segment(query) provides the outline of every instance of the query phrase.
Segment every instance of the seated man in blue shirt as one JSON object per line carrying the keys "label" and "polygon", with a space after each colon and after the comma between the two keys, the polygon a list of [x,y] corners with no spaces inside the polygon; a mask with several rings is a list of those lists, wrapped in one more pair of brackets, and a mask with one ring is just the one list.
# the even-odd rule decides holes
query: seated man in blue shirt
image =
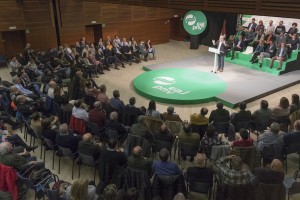
{"label": "seated man in blue shirt", "polygon": [[154,172],[158,175],[182,175],[182,171],[179,168],[176,163],[170,162],[168,161],[169,157],[169,152],[166,148],[162,148],[159,153],[159,157],[161,161],[154,161],[152,167]]}

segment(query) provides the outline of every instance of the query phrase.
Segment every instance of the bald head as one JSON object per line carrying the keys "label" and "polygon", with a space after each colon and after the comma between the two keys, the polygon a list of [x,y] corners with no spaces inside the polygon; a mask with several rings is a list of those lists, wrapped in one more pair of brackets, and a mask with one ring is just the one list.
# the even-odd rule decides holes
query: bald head
{"label": "bald head", "polygon": [[85,142],[90,142],[92,139],[92,134],[88,133],[87,133],[83,135],[82,140]]}
{"label": "bald head", "polygon": [[300,120],[296,120],[294,124],[294,130],[296,131],[300,131]]}
{"label": "bald head", "polygon": [[283,166],[282,162],[278,159],[274,159],[271,163],[271,170],[274,171],[278,172],[282,172]]}
{"label": "bald head", "polygon": [[142,148],[139,146],[137,146],[133,148],[132,153],[135,158],[140,158],[142,153]]}

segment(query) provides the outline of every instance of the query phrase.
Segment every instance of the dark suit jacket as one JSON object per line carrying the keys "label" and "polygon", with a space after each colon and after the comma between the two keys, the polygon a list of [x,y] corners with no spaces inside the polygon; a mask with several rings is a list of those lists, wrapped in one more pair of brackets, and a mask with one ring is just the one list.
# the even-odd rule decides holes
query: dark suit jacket
{"label": "dark suit jacket", "polygon": [[[282,53],[282,57],[287,58],[287,48],[284,48]],[[276,55],[277,56],[279,56],[281,51],[281,48],[278,48]]]}
{"label": "dark suit jacket", "polygon": [[[242,50],[243,52],[243,50],[245,46],[245,45],[244,41],[241,41],[240,44],[240,46]],[[237,46],[239,41],[235,41],[235,48]]]}
{"label": "dark suit jacket", "polygon": [[187,176],[189,180],[202,181],[213,182],[213,174],[214,174],[212,169],[211,168],[201,167],[189,167],[187,170]]}
{"label": "dark suit jacket", "polygon": [[271,45],[273,46],[268,45],[266,51],[268,53],[269,53],[271,58],[275,56],[276,55],[276,51],[277,49],[275,44]]}
{"label": "dark suit jacket", "polygon": [[218,122],[229,122],[230,118],[229,111],[225,109],[220,110],[216,109],[217,110],[213,110],[210,115],[209,118],[209,123],[213,122],[211,121]]}
{"label": "dark suit jacket", "polygon": [[125,134],[126,132],[126,130],[122,124],[118,122],[110,120],[107,120],[105,124],[105,127],[112,130],[116,130],[117,131],[119,136],[121,136]]}
{"label": "dark suit jacket", "polygon": [[256,180],[260,183],[269,184],[281,184],[283,182],[284,178],[284,173],[282,172],[276,172],[266,168],[256,168],[254,171],[254,175],[256,176]]}
{"label": "dark suit jacket", "polygon": [[252,26],[252,28],[251,25],[253,23],[249,23],[247,29],[248,27],[248,31],[250,28],[250,26],[252,30],[255,31],[255,29],[257,25],[255,22],[254,22]]}
{"label": "dark suit jacket", "polygon": [[81,139],[81,137],[75,134],[71,133],[70,133],[66,135],[57,134],[56,139],[56,144],[62,147],[66,148],[70,148],[74,154],[78,149],[78,144]]}
{"label": "dark suit jacket", "polygon": [[93,157],[95,161],[99,159],[101,150],[99,146],[99,145],[94,144],[90,142],[88,142],[80,141],[78,145],[78,152],[85,155],[93,156]]}
{"label": "dark suit jacket", "polygon": [[147,139],[150,144],[152,144],[152,142],[153,138],[149,128],[145,125],[140,123],[136,123],[138,124],[133,124],[130,130],[130,134],[136,135],[143,138]]}
{"label": "dark suit jacket", "polygon": [[153,161],[152,159],[144,158],[136,158],[132,156],[134,155],[132,155],[128,157],[128,161],[127,166],[132,169],[142,170],[146,170],[148,173],[148,175],[151,175],[152,173],[152,167]]}
{"label": "dark suit jacket", "polygon": [[56,139],[57,131],[50,128],[43,128],[41,133],[42,137],[46,138],[51,140],[54,145],[56,144]]}
{"label": "dark suit jacket", "polygon": [[287,146],[293,143],[300,143],[300,133],[298,130],[297,132],[293,132],[285,133],[283,136],[283,141],[285,146]]}

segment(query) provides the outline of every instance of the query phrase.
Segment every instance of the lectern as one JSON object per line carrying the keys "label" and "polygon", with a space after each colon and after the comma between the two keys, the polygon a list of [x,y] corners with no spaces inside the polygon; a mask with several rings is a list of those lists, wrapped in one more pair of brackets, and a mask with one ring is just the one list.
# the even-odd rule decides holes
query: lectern
{"label": "lectern", "polygon": [[209,47],[208,51],[214,53],[215,54],[214,57],[214,66],[212,72],[216,73],[217,69],[218,60],[217,56],[218,58],[218,54],[220,54],[220,51],[218,49],[211,47]]}

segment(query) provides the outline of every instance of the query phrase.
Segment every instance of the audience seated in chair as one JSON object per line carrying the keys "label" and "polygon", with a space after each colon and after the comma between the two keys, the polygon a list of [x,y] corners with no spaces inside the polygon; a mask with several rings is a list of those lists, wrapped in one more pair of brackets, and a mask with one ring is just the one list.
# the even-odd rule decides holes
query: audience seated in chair
{"label": "audience seated in chair", "polygon": [[123,180],[120,180],[123,173],[123,168],[127,163],[127,157],[124,152],[120,151],[123,149],[118,149],[117,144],[117,140],[113,139],[109,139],[108,144],[107,142],[107,147],[102,149],[100,156],[100,161],[98,166],[99,172],[99,176],[100,182],[97,186],[97,194],[101,194],[103,190],[107,185],[111,183],[115,183],[119,188],[122,181]]}
{"label": "audience seated in chair", "polygon": [[162,116],[164,122],[165,121],[177,121],[182,122],[182,121],[179,115],[174,112],[174,108],[173,106],[169,106],[167,109],[167,112],[164,112]]}
{"label": "audience seated in chair", "polygon": [[158,131],[153,133],[153,138],[157,139],[157,140],[165,142],[169,142],[174,140],[175,136],[171,131],[170,133],[170,130],[165,123],[161,125]]}
{"label": "audience seated in chair", "polygon": [[202,139],[204,135],[209,122],[209,120],[206,116],[208,112],[208,109],[206,107],[202,107],[200,111],[200,114],[194,113],[190,115],[190,122],[193,133],[194,132],[198,133],[200,135],[200,139]]}
{"label": "audience seated in chair", "polygon": [[102,110],[102,103],[100,101],[96,101],[94,104],[94,108],[90,110],[88,114],[89,118],[89,122],[97,124],[99,129],[100,129],[104,128],[105,124],[106,117],[104,112]]}
{"label": "audience seated in chair", "polygon": [[[264,153],[267,157],[263,156],[267,160],[263,162],[267,163],[270,163],[274,158],[281,159],[282,159],[283,151],[283,141],[282,137],[279,133],[280,129],[280,127],[278,123],[273,122],[270,127],[270,130],[266,132],[259,136],[258,140],[255,144],[256,147],[258,151]],[[272,145],[271,149],[273,153],[272,154],[274,155],[267,155],[270,154],[266,151],[264,151],[264,149],[270,146]],[[269,157],[270,156],[275,157],[273,158]]]}
{"label": "audience seated in chair", "polygon": [[275,60],[279,61],[279,68],[278,66],[277,70],[281,70],[282,69],[282,65],[283,61],[285,61],[287,59],[288,55],[287,49],[285,43],[282,42],[280,48],[278,48],[276,55],[273,57],[272,57],[270,65],[271,70],[273,68],[273,64]]}
{"label": "audience seated in chair", "polygon": [[78,144],[81,139],[81,137],[80,136],[69,131],[68,126],[67,124],[63,124],[59,126],[59,132],[56,137],[56,141],[55,143],[59,146],[66,148],[68,148],[72,150],[72,153],[76,153],[78,150]]}
{"label": "audience seated in chair", "polygon": [[99,144],[95,144],[92,142],[93,136],[91,135],[93,134],[87,133],[83,135],[82,140],[79,141],[78,146],[78,153],[85,155],[92,156],[93,156],[94,160],[94,161],[98,161],[98,160],[100,156],[101,150]]}
{"label": "audience seated in chair", "polygon": [[34,157],[31,157],[28,151],[24,150],[23,152],[19,152],[19,153],[14,152],[14,149],[11,143],[7,142],[4,142],[0,143],[0,163],[4,165],[13,167],[16,171],[22,171],[28,169],[31,165],[35,165],[36,167],[36,169],[41,169],[45,167],[45,164],[41,162],[37,162],[37,158],[33,156]]}
{"label": "audience seated in chair", "polygon": [[[197,146],[200,144],[200,138],[199,134],[195,133],[196,132],[191,132],[191,128],[189,124],[188,123],[184,123],[183,128],[179,134],[178,137],[178,145],[181,146],[181,144],[187,144]],[[183,150],[181,150],[181,155],[183,160],[186,160],[186,157]],[[192,155],[190,158],[191,163],[194,159],[194,158]]]}
{"label": "audience seated in chair", "polygon": [[243,128],[239,130],[239,132],[241,137],[242,138],[238,140],[233,142],[232,145],[232,147],[249,147],[253,146],[253,144],[254,140],[250,137],[248,136],[250,135],[248,131],[245,129]]}
{"label": "audience seated in chair", "polygon": [[268,46],[267,44],[266,50],[260,53],[258,57],[259,63],[260,63],[259,67],[261,68],[262,66],[263,58],[272,58],[276,55],[276,51],[277,51],[276,45],[275,45],[273,40],[271,40],[269,44]]}
{"label": "audience seated in chair", "polygon": [[151,177],[153,173],[152,170],[152,168],[153,160],[150,158],[143,157],[142,154],[143,149],[139,146],[137,146],[133,148],[132,153],[128,158],[128,160],[127,167],[132,169],[139,170],[143,170],[147,171],[148,175],[148,177]]}
{"label": "audience seated in chair", "polygon": [[202,139],[200,143],[200,151],[206,155],[208,159],[209,157],[210,159],[212,148],[212,146],[217,145],[221,145],[222,143],[221,139],[220,138],[216,133],[215,127],[213,125],[209,125],[206,131],[205,135]]}
{"label": "audience seated in chair", "polygon": [[283,165],[281,161],[277,159],[275,159],[270,163],[272,164],[268,165],[264,168],[256,168],[254,171],[255,180],[254,181],[255,183],[274,184],[282,184],[284,179]]}
{"label": "audience seated in chair", "polygon": [[79,100],[75,100],[73,110],[72,108],[72,113],[73,117],[78,118],[76,119],[81,119],[85,121],[89,121],[89,113],[83,108],[81,100],[77,99]]}
{"label": "audience seated in chair", "polygon": [[154,100],[151,100],[149,103],[149,105],[146,111],[146,115],[145,113],[146,116],[150,116],[158,118],[160,118],[160,111],[159,113],[156,109],[156,104]]}
{"label": "audience seated in chair", "polygon": [[[234,126],[236,131],[237,131],[241,128],[246,128],[246,129],[250,127],[251,117],[252,119],[251,112],[252,111],[246,110],[246,106],[247,106],[245,102],[240,102],[239,105],[239,111],[236,113],[232,113],[231,118],[231,122]],[[240,125],[243,123],[245,123],[245,125]],[[247,123],[247,122],[249,122],[248,126]],[[242,127],[245,126],[247,127]]]}
{"label": "audience seated in chair", "polygon": [[299,110],[300,108],[300,104],[299,95],[297,94],[292,94],[292,96],[290,108],[290,114],[291,114],[295,111]]}
{"label": "audience seated in chair", "polygon": [[160,161],[157,160],[153,161],[153,167],[152,165],[153,170],[156,175],[182,175],[182,171],[179,168],[176,163],[171,162],[167,161],[169,160],[169,151],[165,148],[164,148],[160,150],[159,155]]}
{"label": "audience seated in chair", "polygon": [[300,120],[296,120],[294,123],[293,130],[290,132],[284,133],[283,136],[283,140],[284,146],[288,146],[292,144],[298,144],[296,143],[300,144]]}
{"label": "audience seated in chair", "polygon": [[[220,179],[222,183],[226,184],[227,185],[245,185],[250,183],[251,176],[252,176],[251,172],[247,169],[243,169],[242,166],[242,161],[240,157],[233,155],[228,155],[230,156],[221,157],[218,161],[217,159],[215,167],[216,171],[216,172]],[[231,163],[231,167],[227,164],[230,162]]]}
{"label": "audience seated in chair", "polygon": [[216,106],[217,108],[218,109],[214,110],[210,113],[209,119],[209,123],[215,122],[213,123],[220,122],[229,122],[230,118],[229,111],[223,108],[223,104],[222,102],[218,102]]}
{"label": "audience seated in chair", "polygon": [[145,122],[146,118],[144,115],[140,115],[138,118],[137,123],[132,125],[131,129],[130,130],[130,134],[135,135],[141,137],[145,139],[149,142],[150,146],[152,144],[153,138],[152,134],[149,128],[147,127]]}
{"label": "audience seated in chair", "polygon": [[49,118],[44,118],[41,122],[42,127],[41,136],[44,138],[51,140],[52,144],[56,145],[56,137],[58,133],[57,130],[53,129],[52,128],[52,120]]}
{"label": "audience seated in chair", "polygon": [[118,135],[118,138],[120,138],[126,135],[127,133],[127,132],[123,124],[121,124],[118,120],[118,113],[115,111],[110,114],[110,120],[107,120],[105,124],[105,128],[110,130],[114,130],[117,131]]}
{"label": "audience seated in chair", "polygon": [[237,51],[242,52],[244,49],[245,45],[243,40],[243,36],[241,35],[239,36],[237,41],[235,41],[234,46],[232,49],[232,55],[231,60],[233,60],[235,55],[234,56],[236,50]]}
{"label": "audience seated in chair", "polygon": [[260,105],[260,109],[257,110],[252,113],[252,121],[254,126],[254,130],[263,131],[268,127],[271,121],[272,112],[270,108],[268,108],[269,105],[267,101],[265,100],[261,100]]}
{"label": "audience seated in chair", "polygon": [[199,182],[208,182],[212,184],[213,182],[213,177],[214,173],[212,169],[209,167],[211,167],[209,163],[206,159],[206,158],[205,154],[198,153],[195,157],[194,161],[195,165],[196,166],[190,167],[188,167],[186,173],[188,181],[189,182],[194,182],[192,181]]}

